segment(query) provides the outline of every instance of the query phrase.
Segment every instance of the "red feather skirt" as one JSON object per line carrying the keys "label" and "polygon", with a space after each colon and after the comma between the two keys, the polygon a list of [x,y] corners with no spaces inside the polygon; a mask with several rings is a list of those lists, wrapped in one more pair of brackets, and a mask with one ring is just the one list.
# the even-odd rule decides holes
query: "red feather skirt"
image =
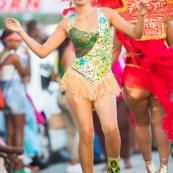
{"label": "red feather skirt", "polygon": [[139,41],[132,39],[128,42],[121,34],[117,34],[117,35],[124,46],[129,53],[129,57],[126,58],[126,66],[123,72],[123,85],[128,87],[135,88],[143,88],[149,91],[158,99],[159,103],[164,107],[165,115],[162,120],[162,128],[167,135],[167,140],[173,141],[173,101],[171,98],[173,91],[173,47],[167,48],[165,43],[165,39],[155,40],[151,40]]}

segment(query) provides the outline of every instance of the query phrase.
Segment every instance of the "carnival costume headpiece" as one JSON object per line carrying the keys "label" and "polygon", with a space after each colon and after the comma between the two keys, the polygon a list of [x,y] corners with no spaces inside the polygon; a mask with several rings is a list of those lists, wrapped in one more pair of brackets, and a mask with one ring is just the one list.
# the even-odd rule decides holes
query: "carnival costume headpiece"
{"label": "carnival costume headpiece", "polygon": [[[91,3],[92,6],[99,7],[107,7],[118,10],[119,9],[123,9],[123,7],[125,7],[126,2],[123,0],[92,0]],[[74,13],[73,12],[75,11],[75,7],[72,6],[72,0],[60,0],[63,2],[69,2],[69,8],[64,9],[63,11],[63,15],[65,15],[70,12]]]}
{"label": "carnival costume headpiece", "polygon": [[[164,26],[163,21],[170,20],[172,20],[173,18],[173,0],[151,0],[149,1],[150,5],[150,9],[147,14],[145,18],[145,30],[144,34],[143,39],[147,39],[147,38],[151,39],[151,37],[156,38],[163,38],[164,36]],[[138,9],[137,5],[138,1],[132,0],[110,0],[112,1],[107,0],[107,2],[103,0],[95,0],[94,5],[95,6],[99,6],[104,7],[106,4],[106,6],[116,10],[122,17],[130,22],[130,23],[135,24],[136,24],[138,17]]]}
{"label": "carnival costume headpiece", "polygon": [[[151,39],[151,37],[156,38],[161,38],[165,37],[164,32],[163,21],[169,20],[173,19],[173,0],[153,0],[149,1],[151,9],[148,12],[145,19],[145,30],[144,34],[143,39],[147,39],[147,38]],[[138,1],[132,0],[92,0],[90,5],[97,7],[108,7],[116,10],[123,18],[127,20],[133,24],[135,24],[138,18],[138,6],[137,8]],[[70,6],[69,8],[64,9],[63,14],[64,15],[66,15],[69,11],[73,12],[75,11],[75,7]],[[72,5],[72,0],[60,0],[63,2],[68,2]]]}

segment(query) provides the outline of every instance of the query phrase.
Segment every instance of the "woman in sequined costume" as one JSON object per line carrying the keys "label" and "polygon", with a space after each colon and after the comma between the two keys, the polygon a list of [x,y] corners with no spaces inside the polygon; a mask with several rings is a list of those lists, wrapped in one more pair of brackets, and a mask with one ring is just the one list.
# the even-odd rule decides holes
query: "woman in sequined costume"
{"label": "woman in sequined costume", "polygon": [[[173,87],[173,62],[172,58],[173,54],[173,48],[167,48],[167,46],[173,46],[173,26],[169,20],[173,18],[173,1],[171,0],[166,1],[164,0],[159,1],[151,0],[151,9],[146,18],[146,22],[144,36],[139,40],[128,37],[117,30],[115,40],[115,53],[119,48],[118,44],[123,44],[127,51],[126,56],[126,66],[123,73],[123,93],[125,101],[133,113],[135,118],[137,139],[144,159],[146,163],[147,173],[156,173],[156,169],[152,161],[151,148],[151,140],[150,123],[153,124],[155,134],[158,146],[158,150],[160,159],[160,164],[159,173],[168,173],[168,159],[170,151],[170,144],[167,140],[173,141],[173,102],[171,99],[171,95]],[[131,0],[122,0],[118,9],[120,15],[122,16],[131,23],[135,24],[137,15],[136,10],[135,1]]]}
{"label": "woman in sequined costume", "polygon": [[138,7],[138,11],[139,15],[137,25],[132,25],[123,19],[118,13],[111,9],[107,8],[92,8],[89,0],[73,0],[76,8],[76,13],[71,18],[67,18],[61,21],[53,33],[46,42],[42,46],[30,38],[24,31],[17,20],[9,18],[5,21],[6,27],[19,33],[19,34],[30,48],[34,52],[41,58],[45,57],[60,45],[66,37],[70,36],[74,45],[76,57],[71,66],[66,72],[60,83],[62,88],[66,93],[67,100],[74,114],[78,126],[80,138],[79,149],[79,157],[83,172],[86,173],[93,173],[93,131],[92,112],[93,108],[96,110],[100,120],[105,137],[108,160],[108,168],[107,172],[111,172],[116,173],[120,172],[119,164],[120,148],[120,138],[117,123],[117,116],[115,95],[119,95],[120,89],[111,71],[112,37],[110,31],[110,27],[112,26],[120,30],[133,38],[141,38],[143,33],[144,17],[147,12],[149,7],[147,2],[145,0],[141,0]]}

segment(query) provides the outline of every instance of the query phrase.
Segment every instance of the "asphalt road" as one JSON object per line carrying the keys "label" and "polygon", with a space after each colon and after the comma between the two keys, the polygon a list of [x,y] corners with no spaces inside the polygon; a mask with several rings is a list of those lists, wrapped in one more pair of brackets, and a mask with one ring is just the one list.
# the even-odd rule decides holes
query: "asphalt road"
{"label": "asphalt road", "polygon": [[[131,169],[124,169],[123,166],[123,160],[120,160],[121,173],[146,173],[146,171],[142,156],[140,155],[142,154],[136,154],[131,157],[131,162],[133,166]],[[68,164],[69,163],[58,163],[60,164],[55,164],[51,166],[44,170],[37,172],[40,173],[66,173],[66,168]],[[104,167],[104,164],[94,165],[94,173],[107,173],[100,170]],[[158,170],[159,166],[159,159],[158,154],[157,152],[153,152],[153,159]],[[168,173],[173,173],[173,158],[170,157],[169,162],[169,169]]]}

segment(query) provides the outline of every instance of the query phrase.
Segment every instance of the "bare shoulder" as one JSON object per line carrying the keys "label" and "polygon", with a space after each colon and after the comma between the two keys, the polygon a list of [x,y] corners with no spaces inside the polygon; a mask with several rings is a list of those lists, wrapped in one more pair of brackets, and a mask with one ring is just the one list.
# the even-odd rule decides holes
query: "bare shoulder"
{"label": "bare shoulder", "polygon": [[69,18],[64,18],[66,19],[61,20],[56,29],[58,29],[59,31],[59,29],[64,31],[67,32],[68,32],[68,28]]}
{"label": "bare shoulder", "polygon": [[110,23],[112,16],[116,16],[114,15],[118,14],[116,11],[110,8],[104,7],[105,8],[101,8],[103,13],[107,20],[107,22],[108,20],[110,24],[111,22]]}
{"label": "bare shoulder", "polygon": [[168,25],[173,25],[173,20],[168,20],[166,23],[170,24]]}
{"label": "bare shoulder", "polygon": [[16,62],[20,61],[20,57],[16,54],[12,54],[13,58],[12,58],[14,62]]}
{"label": "bare shoulder", "polygon": [[166,22],[167,26],[167,27],[172,28],[173,26],[173,21],[171,20]]}
{"label": "bare shoulder", "polygon": [[113,13],[115,15],[117,12],[114,10],[110,8],[104,7],[105,8],[101,8],[103,13],[104,13],[105,16],[111,16]]}
{"label": "bare shoulder", "polygon": [[164,24],[165,32],[166,32],[171,28],[172,30],[173,26],[173,21],[166,21]]}
{"label": "bare shoulder", "polygon": [[20,59],[18,55],[16,54],[11,54],[12,58],[10,59],[9,63],[15,65],[20,63]]}
{"label": "bare shoulder", "polygon": [[[14,65],[19,62],[20,62],[20,60],[17,54],[13,53],[9,54],[8,56],[9,58],[10,56],[8,63],[6,64],[14,64]],[[0,54],[0,59],[5,55],[5,56],[7,59],[7,56],[5,54],[8,53],[6,51],[2,51]]]}

